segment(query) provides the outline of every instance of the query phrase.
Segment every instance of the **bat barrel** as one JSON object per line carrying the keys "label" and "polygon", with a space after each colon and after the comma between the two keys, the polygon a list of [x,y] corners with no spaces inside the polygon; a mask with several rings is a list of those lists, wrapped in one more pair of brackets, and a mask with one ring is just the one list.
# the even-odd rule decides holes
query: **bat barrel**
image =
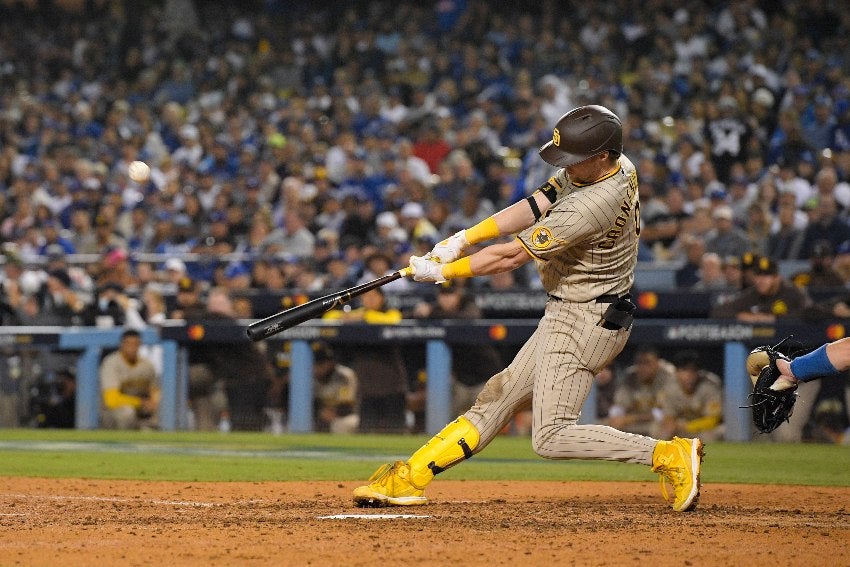
{"label": "bat barrel", "polygon": [[410,274],[410,270],[406,268],[393,273],[350,288],[337,293],[329,294],[310,301],[304,304],[293,307],[253,323],[248,326],[246,331],[249,338],[255,342],[269,337],[323,314],[323,313],[348,302],[354,297],[361,295],[371,290]]}
{"label": "bat barrel", "polygon": [[247,334],[252,340],[257,341],[264,339],[311,319],[319,316],[336,306],[343,304],[351,299],[351,294],[347,292],[320,297],[304,304],[293,307],[251,324],[247,329]]}

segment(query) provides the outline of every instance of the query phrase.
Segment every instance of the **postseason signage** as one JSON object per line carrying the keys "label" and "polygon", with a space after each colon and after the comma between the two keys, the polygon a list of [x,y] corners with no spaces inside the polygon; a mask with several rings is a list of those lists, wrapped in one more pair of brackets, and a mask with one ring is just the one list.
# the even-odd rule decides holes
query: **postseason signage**
{"label": "postseason signage", "polygon": [[775,328],[771,327],[760,327],[742,324],[703,323],[671,325],[664,330],[664,338],[669,341],[701,342],[732,341],[746,341],[756,338],[771,338],[775,336]]}
{"label": "postseason signage", "polygon": [[[320,321],[311,321],[276,334],[274,340],[280,341],[299,340],[326,340],[333,343],[362,344],[403,343],[422,343],[432,340],[442,340],[452,344],[520,344],[529,338],[539,324],[539,317],[530,319],[430,320],[405,320],[399,325],[375,325]],[[734,321],[718,321],[691,319],[638,319],[634,322],[629,344],[650,344],[658,346],[681,344],[697,345],[718,345],[729,342],[740,342],[750,344],[770,343],[790,335],[802,343],[810,346],[845,336],[845,326],[839,321],[826,321],[820,324],[808,324],[798,321],[781,322],[774,325],[751,325]],[[227,324],[202,321],[174,327],[163,327],[160,332],[161,338],[169,338],[185,345],[198,342],[229,343],[247,340],[244,334],[245,321]],[[0,344],[20,344],[28,341],[41,343],[45,338],[35,334],[8,333],[7,337],[0,336]]]}

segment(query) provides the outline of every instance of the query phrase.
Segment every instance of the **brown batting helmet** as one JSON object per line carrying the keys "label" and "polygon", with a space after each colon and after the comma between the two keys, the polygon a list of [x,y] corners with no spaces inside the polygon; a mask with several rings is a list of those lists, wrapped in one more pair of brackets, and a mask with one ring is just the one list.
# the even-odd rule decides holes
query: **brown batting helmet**
{"label": "brown batting helmet", "polygon": [[539,152],[544,161],[554,166],[563,167],[574,165],[606,150],[622,153],[622,124],[619,118],[607,108],[599,105],[586,105],[572,110],[562,116],[558,121],[553,131],[553,138],[540,148]]}

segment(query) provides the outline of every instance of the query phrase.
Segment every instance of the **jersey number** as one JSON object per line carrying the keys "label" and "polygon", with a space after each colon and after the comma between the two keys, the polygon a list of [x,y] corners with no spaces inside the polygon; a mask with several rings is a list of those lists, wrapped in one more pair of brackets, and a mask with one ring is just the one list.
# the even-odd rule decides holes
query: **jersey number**
{"label": "jersey number", "polygon": [[636,200],[634,210],[634,218],[636,235],[640,235],[641,230],[640,215],[640,202]]}

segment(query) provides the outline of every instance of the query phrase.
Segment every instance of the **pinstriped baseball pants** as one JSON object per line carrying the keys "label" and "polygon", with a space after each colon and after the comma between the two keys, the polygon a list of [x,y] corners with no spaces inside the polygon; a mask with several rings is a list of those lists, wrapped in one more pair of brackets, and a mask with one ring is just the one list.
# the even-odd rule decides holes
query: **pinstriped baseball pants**
{"label": "pinstriped baseball pants", "polygon": [[576,303],[549,299],[538,327],[505,370],[493,376],[486,384],[473,406],[464,415],[479,429],[480,441],[474,452],[480,452],[504,427],[516,412],[532,407],[532,439],[535,452],[544,458],[557,459],[600,459],[651,465],[653,449],[658,441],[649,437],[623,432],[605,425],[577,425],[581,408],[590,391],[595,375],[621,352],[629,337],[630,330],[607,330],[598,325],[608,304],[598,303]]}

